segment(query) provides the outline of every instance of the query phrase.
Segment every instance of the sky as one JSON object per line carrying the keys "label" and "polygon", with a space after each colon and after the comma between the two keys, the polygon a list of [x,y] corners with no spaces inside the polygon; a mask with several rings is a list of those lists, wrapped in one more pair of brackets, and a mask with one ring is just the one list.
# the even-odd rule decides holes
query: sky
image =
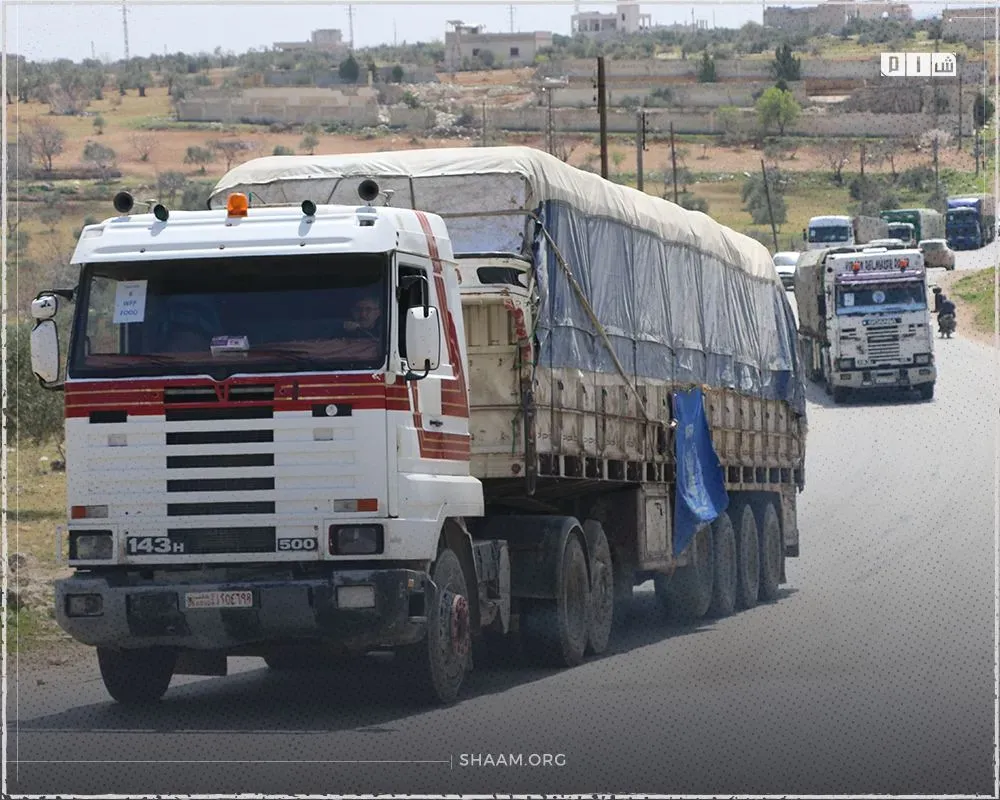
{"label": "sky", "polygon": [[[350,29],[347,2],[304,0],[224,2],[209,0],[187,0],[183,4],[160,0],[128,0],[129,51],[132,56],[168,52],[212,52],[217,47],[238,53],[273,46],[274,41],[306,41],[314,28],[341,28],[347,41]],[[124,52],[121,0],[0,0],[6,7],[6,50],[34,60],[101,58],[120,59]],[[398,0],[358,0],[352,4],[355,46],[442,40],[449,20],[461,20],[467,24],[484,24],[489,32],[510,31],[510,4],[496,0],[429,0],[403,3]],[[652,13],[654,25],[691,21],[691,14],[711,25],[739,27],[747,21],[762,22],[762,0],[706,0],[698,4],[675,0],[653,0],[641,5],[643,13]],[[572,0],[514,3],[514,30],[546,30],[568,36],[574,7]],[[926,16],[944,7],[919,0],[910,3],[915,16]],[[581,2],[581,10],[612,11],[614,2]],[[970,0],[962,6],[978,6],[983,0]],[[793,0],[786,0],[789,5],[801,5]]]}

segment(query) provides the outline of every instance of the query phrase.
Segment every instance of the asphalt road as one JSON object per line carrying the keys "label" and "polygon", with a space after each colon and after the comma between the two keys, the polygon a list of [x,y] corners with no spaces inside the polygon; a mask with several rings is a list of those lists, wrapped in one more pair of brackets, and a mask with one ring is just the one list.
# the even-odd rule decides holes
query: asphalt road
{"label": "asphalt road", "polygon": [[[228,678],[177,678],[160,706],[139,713],[125,711],[108,701],[92,655],[80,663],[19,676],[11,685],[8,791],[15,793],[539,793],[994,794],[994,474],[997,374],[992,350],[960,337],[936,343],[941,375],[932,403],[888,398],[833,407],[820,390],[810,388],[807,488],[800,498],[801,557],[789,561],[781,600],[721,621],[681,627],[661,620],[648,585],[641,590],[639,619],[613,642],[612,654],[563,672],[501,666],[472,675],[464,701],[447,710],[421,710],[386,692],[394,677],[389,663],[373,663],[364,670],[272,675],[258,659],[233,660]],[[523,756],[522,766],[470,765],[469,753]],[[992,253],[961,254],[961,266],[990,264]],[[533,754],[555,756],[554,763],[531,766]]]}

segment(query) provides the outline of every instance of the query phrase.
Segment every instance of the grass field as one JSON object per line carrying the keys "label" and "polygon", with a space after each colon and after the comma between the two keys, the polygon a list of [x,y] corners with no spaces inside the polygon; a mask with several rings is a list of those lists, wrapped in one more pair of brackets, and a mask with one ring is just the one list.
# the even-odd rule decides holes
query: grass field
{"label": "grass field", "polygon": [[977,329],[984,332],[992,332],[994,328],[994,294],[995,268],[988,268],[980,271],[956,281],[953,285],[952,292],[971,306],[974,311],[974,317],[973,321]]}

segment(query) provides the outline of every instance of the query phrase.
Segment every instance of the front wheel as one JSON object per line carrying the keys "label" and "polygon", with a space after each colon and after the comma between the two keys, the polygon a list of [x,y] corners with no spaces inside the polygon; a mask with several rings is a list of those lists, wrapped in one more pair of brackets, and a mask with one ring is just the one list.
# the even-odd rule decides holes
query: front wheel
{"label": "front wheel", "polygon": [[453,703],[457,698],[470,662],[471,635],[467,583],[457,555],[450,549],[445,549],[440,554],[432,569],[430,577],[434,586],[427,598],[427,633],[423,642],[401,649],[400,653],[418,696],[443,705]]}
{"label": "front wheel", "polygon": [[148,648],[133,650],[119,650],[97,647],[97,655],[101,676],[108,693],[118,702],[125,705],[145,705],[158,701],[168,689],[176,663],[176,651],[165,648]]}
{"label": "front wheel", "polygon": [[919,394],[921,399],[927,401],[932,400],[934,396],[934,391],[935,383],[928,383],[926,384],[921,384],[918,388]]}

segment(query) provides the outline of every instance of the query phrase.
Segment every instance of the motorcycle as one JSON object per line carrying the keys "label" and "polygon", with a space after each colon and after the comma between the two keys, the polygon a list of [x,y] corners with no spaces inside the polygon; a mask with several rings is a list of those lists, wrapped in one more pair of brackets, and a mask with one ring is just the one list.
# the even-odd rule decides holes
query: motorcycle
{"label": "motorcycle", "polygon": [[951,338],[951,335],[955,332],[956,326],[955,314],[941,314],[938,319],[939,327],[939,332],[942,338]]}

